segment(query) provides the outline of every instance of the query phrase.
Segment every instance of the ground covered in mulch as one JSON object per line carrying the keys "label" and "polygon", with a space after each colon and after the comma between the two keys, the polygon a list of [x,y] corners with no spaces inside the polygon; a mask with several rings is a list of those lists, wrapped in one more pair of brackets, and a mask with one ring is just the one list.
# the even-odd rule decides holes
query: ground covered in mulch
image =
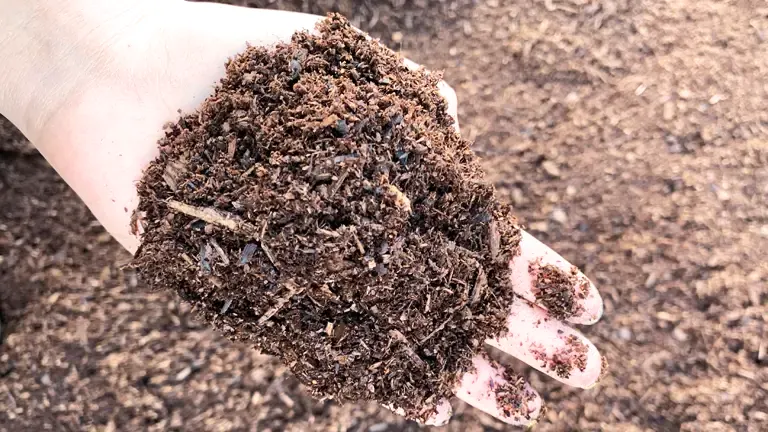
{"label": "ground covered in mulch", "polygon": [[[597,387],[586,391],[567,388],[522,365],[503,360],[527,376],[550,405],[537,431],[760,431],[768,427],[768,363],[765,352],[768,269],[762,251],[768,250],[768,91],[768,12],[761,1],[554,1],[548,2],[400,0],[382,1],[321,0],[314,2],[257,0],[250,5],[323,13],[335,9],[412,59],[435,69],[442,69],[459,94],[462,135],[471,140],[496,188],[530,231],[584,270],[602,291],[607,310],[599,327],[583,329],[610,360],[611,371]],[[46,423],[58,430],[82,430],[93,424],[97,430],[269,430],[386,431],[416,430],[415,426],[370,403],[343,405],[314,401],[280,363],[205,329],[175,295],[152,292],[119,267],[130,259],[89,217],[85,208],[38,156],[20,156],[4,149],[0,157],[0,310],[10,326],[0,351],[0,429],[38,431]],[[507,426],[459,403],[448,431],[507,431]]]}
{"label": "ground covered in mulch", "polygon": [[[461,139],[437,86],[440,75],[410,70],[396,54],[354,29],[345,18],[332,14],[317,27],[319,34],[296,33],[291,43],[270,49],[251,47],[228,63],[226,75],[213,95],[198,109],[171,125],[160,143],[161,154],[147,169],[138,187],[141,202],[134,216],[142,232],[142,244],[133,263],[144,281],[159,289],[173,289],[198,310],[204,320],[233,340],[252,343],[262,352],[278,356],[315,395],[345,401],[371,400],[403,409],[409,418],[428,419],[441,399],[449,397],[485,341],[506,329],[509,306],[513,300],[508,264],[517,251],[520,235],[508,207],[499,203],[467,141]],[[554,291],[542,283],[542,292]]]}

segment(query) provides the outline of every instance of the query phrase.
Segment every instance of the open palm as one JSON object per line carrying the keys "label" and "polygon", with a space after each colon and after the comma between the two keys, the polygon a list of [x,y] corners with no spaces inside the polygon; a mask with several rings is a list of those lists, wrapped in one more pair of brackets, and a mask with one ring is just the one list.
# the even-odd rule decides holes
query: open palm
{"label": "open palm", "polygon": [[[135,252],[140,240],[130,233],[130,217],[138,202],[135,185],[148,163],[158,155],[157,141],[162,135],[163,124],[178,117],[177,109],[190,113],[211,93],[215,84],[225,73],[225,60],[244,49],[246,42],[255,45],[269,45],[288,40],[296,30],[312,30],[319,17],[301,14],[240,8],[215,4],[189,3],[177,0],[165,0],[144,4],[102,17],[96,12],[80,13],[78,22],[84,26],[53,46],[61,60],[44,78],[60,91],[51,92],[44,107],[31,114],[29,105],[19,109],[6,101],[3,108],[11,119],[19,124],[53,166],[81,197],[108,231],[129,251]],[[593,324],[602,315],[602,300],[594,286],[561,257],[529,235],[523,232],[521,252],[511,263],[513,288],[521,299],[510,308],[508,332],[486,342],[569,385],[587,389],[596,383],[604,366],[596,347],[567,324]],[[464,376],[455,392],[460,399],[508,423],[529,424],[539,416],[543,404],[537,393],[514,374],[479,354],[474,360],[475,369]],[[570,274],[580,293],[567,313],[549,313],[536,288],[536,276],[549,265]],[[511,403],[498,392],[513,378],[516,386],[525,388],[528,397]],[[449,420],[451,412],[449,401],[442,401],[436,414],[427,423],[442,424]],[[455,118],[456,99],[452,90],[445,84],[441,89]],[[91,43],[80,43],[86,36]]]}

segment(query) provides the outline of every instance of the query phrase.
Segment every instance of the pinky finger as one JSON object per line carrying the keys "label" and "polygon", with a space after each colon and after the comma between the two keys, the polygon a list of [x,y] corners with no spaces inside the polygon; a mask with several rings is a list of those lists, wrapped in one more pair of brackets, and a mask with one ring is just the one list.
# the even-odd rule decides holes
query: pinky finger
{"label": "pinky finger", "polygon": [[[437,404],[433,412],[427,418],[413,419],[417,422],[428,426],[442,426],[448,423],[452,417],[453,411],[451,404],[447,399],[442,399]],[[392,405],[382,404],[383,407],[401,416],[406,416],[405,410],[401,408],[397,408]]]}
{"label": "pinky finger", "polygon": [[456,393],[457,397],[469,404],[491,415],[504,422],[512,425],[523,426],[534,424],[537,420],[542,410],[542,400],[536,391],[521,377],[507,370],[502,366],[483,355],[478,355],[473,358],[474,371],[465,374]]}

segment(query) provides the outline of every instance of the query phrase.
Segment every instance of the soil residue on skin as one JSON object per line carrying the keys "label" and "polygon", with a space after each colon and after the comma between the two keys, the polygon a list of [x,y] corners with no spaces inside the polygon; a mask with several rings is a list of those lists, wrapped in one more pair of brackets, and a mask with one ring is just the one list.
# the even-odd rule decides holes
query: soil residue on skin
{"label": "soil residue on skin", "polygon": [[583,312],[583,305],[579,300],[585,299],[588,294],[589,282],[579,275],[578,271],[575,267],[570,273],[566,272],[553,265],[542,265],[538,262],[532,262],[529,266],[529,271],[534,281],[532,292],[540,304],[546,308],[551,316],[559,320],[564,320]]}
{"label": "soil residue on skin", "polygon": [[536,398],[536,393],[526,386],[524,378],[508,371],[507,368],[502,368],[505,370],[504,375],[505,383],[501,384],[496,384],[494,390],[496,394],[496,401],[498,410],[505,418],[519,421],[522,419],[530,420],[532,411],[528,404]]}
{"label": "soil residue on skin", "polygon": [[459,376],[486,339],[506,328],[506,311],[514,296],[508,282],[508,262],[518,251],[520,234],[508,207],[498,202],[467,142],[457,134],[437,86],[439,75],[409,70],[395,54],[354,30],[343,17],[332,15],[318,26],[318,35],[295,33],[291,43],[268,49],[251,47],[228,63],[226,77],[198,111],[168,125],[159,156],[146,171],[138,188],[141,203],[136,214],[137,229],[143,230],[142,245],[133,262],[143,279],[153,286],[173,290],[192,303],[203,319],[232,339],[253,344],[258,350],[278,356],[317,396],[346,400],[373,400],[404,409],[410,418],[427,418],[440,398],[450,396]]}
{"label": "soil residue on skin", "polygon": [[553,371],[560,377],[564,379],[569,378],[573,370],[577,369],[583,372],[586,369],[588,348],[576,335],[570,335],[565,338],[565,346],[556,351],[549,360],[548,368]]}
{"label": "soil residue on skin", "polygon": [[603,378],[608,374],[610,365],[606,356],[601,356],[601,371],[597,381],[598,382],[602,381]]}

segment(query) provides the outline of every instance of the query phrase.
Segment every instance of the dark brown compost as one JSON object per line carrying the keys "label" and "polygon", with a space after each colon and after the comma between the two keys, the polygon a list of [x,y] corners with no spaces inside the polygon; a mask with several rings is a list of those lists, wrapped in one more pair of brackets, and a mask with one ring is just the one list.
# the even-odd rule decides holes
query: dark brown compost
{"label": "dark brown compost", "polygon": [[315,394],[342,400],[369,399],[405,409],[409,417],[421,419],[433,411],[435,401],[451,394],[460,372],[466,369],[485,339],[505,329],[507,307],[513,298],[508,276],[508,262],[517,251],[520,233],[508,208],[498,202],[467,142],[458,135],[437,87],[440,75],[408,69],[397,55],[356,31],[346,20],[334,14],[317,26],[317,34],[296,33],[291,42],[270,49],[251,47],[228,63],[226,77],[196,113],[184,115],[177,123],[168,126],[159,157],[149,166],[139,186],[140,208],[135,214],[136,228],[143,230],[142,244],[134,262],[144,280],[154,286],[174,290],[196,307],[203,319],[234,340],[243,341],[280,358]]}

